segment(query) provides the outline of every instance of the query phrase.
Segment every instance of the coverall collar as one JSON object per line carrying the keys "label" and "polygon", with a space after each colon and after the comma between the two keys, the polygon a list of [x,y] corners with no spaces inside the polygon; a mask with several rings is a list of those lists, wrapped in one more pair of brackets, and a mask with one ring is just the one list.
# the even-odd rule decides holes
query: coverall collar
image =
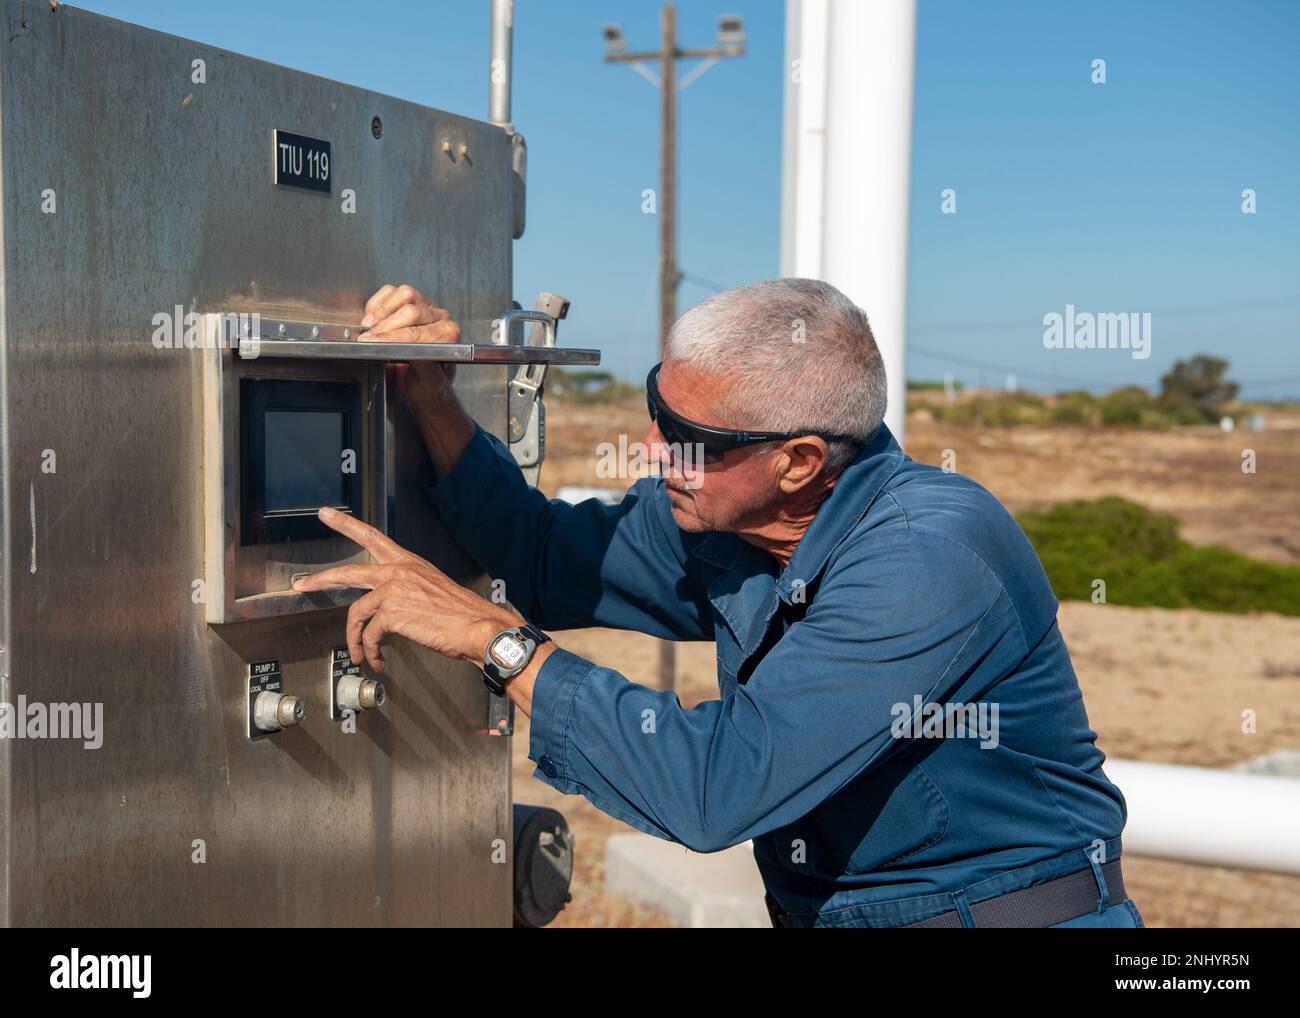
{"label": "coverall collar", "polygon": [[[799,542],[789,564],[781,574],[776,585],[778,596],[787,603],[791,602],[792,592],[801,584],[806,587],[818,578],[834,549],[861,519],[886,483],[905,461],[906,457],[891,431],[882,423],[876,435],[846,467],[829,495],[819,508],[810,526]],[[715,532],[708,535],[691,549],[693,554],[723,569],[733,569],[748,546],[736,533]]]}

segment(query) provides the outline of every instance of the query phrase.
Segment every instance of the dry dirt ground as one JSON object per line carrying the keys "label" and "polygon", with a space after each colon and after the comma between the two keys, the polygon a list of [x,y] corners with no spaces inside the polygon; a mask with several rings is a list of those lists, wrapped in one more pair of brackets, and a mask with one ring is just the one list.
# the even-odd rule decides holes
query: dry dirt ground
{"label": "dry dirt ground", "polygon": [[[1100,744],[1109,756],[1205,766],[1229,766],[1278,749],[1300,748],[1300,618],[1143,609],[1068,601],[1059,614]],[[1013,509],[1117,493],[1180,517],[1184,536],[1198,543],[1218,543],[1261,558],[1300,563],[1300,422],[1281,419],[1267,432],[1224,434],[1210,428],[1169,432],[1033,428],[988,429],[978,434],[935,422],[923,411],[909,416],[907,442],[912,457],[937,464],[946,449],[954,451],[957,469],[976,478]],[[1127,856],[1126,881],[1149,926],[1300,926],[1300,877],[1209,868]],[[629,829],[577,797],[562,796],[532,777],[526,718],[519,714],[514,744],[515,800],[554,806],[566,815],[577,839],[573,899],[554,926],[670,926],[665,916],[603,893],[605,838]],[[597,443],[644,437],[645,405],[631,401],[617,407],[551,404],[543,488],[549,495],[566,483],[625,487],[628,481],[597,477]],[[640,634],[585,629],[554,634],[560,645],[649,685],[657,684],[657,640]],[[717,695],[711,644],[678,646],[678,692],[686,707]],[[1259,472],[1246,476],[1239,468],[1243,448],[1255,449]],[[1241,734],[1241,711],[1256,711],[1257,733]]]}

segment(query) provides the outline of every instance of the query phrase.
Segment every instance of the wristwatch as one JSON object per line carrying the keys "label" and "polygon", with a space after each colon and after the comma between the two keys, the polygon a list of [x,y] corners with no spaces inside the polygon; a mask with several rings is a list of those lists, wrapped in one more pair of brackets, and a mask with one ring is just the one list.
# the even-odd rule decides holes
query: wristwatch
{"label": "wristwatch", "polygon": [[483,669],[485,685],[494,695],[505,696],[505,682],[525,669],[531,660],[538,646],[549,641],[549,637],[530,623],[505,629],[492,638],[485,653]]}

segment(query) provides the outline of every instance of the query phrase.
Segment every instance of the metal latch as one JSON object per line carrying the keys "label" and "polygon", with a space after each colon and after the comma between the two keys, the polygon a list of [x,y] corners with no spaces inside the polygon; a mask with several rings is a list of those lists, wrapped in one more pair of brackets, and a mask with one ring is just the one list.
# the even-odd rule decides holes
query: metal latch
{"label": "metal latch", "polygon": [[[535,360],[521,366],[508,386],[508,445],[529,484],[536,487],[545,452],[546,411],[543,396],[547,361]],[[501,334],[508,339],[513,321],[531,321],[535,323],[526,345],[530,350],[555,348],[558,322],[566,317],[571,302],[561,295],[544,292],[538,295],[536,311],[510,310],[503,315]]]}

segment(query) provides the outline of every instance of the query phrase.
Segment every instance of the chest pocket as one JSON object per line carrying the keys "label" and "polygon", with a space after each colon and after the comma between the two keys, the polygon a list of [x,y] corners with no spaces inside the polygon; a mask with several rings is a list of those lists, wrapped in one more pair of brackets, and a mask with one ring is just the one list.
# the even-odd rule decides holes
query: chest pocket
{"label": "chest pocket", "polygon": [[754,559],[764,554],[747,545],[743,550],[737,550],[735,567],[713,577],[706,589],[713,608],[718,680],[721,697],[725,698],[735,691],[742,670],[741,666],[747,641],[758,635],[753,631],[772,615],[777,602],[771,565]]}
{"label": "chest pocket", "polygon": [[839,871],[850,874],[872,872],[900,864],[940,842],[949,829],[950,813],[946,798],[922,768],[916,752],[905,752],[868,771],[816,808],[811,815]]}
{"label": "chest pocket", "polygon": [[715,631],[717,674],[720,697],[724,699],[734,692],[738,684],[736,675],[742,653],[736,638],[720,614],[715,614]]}

